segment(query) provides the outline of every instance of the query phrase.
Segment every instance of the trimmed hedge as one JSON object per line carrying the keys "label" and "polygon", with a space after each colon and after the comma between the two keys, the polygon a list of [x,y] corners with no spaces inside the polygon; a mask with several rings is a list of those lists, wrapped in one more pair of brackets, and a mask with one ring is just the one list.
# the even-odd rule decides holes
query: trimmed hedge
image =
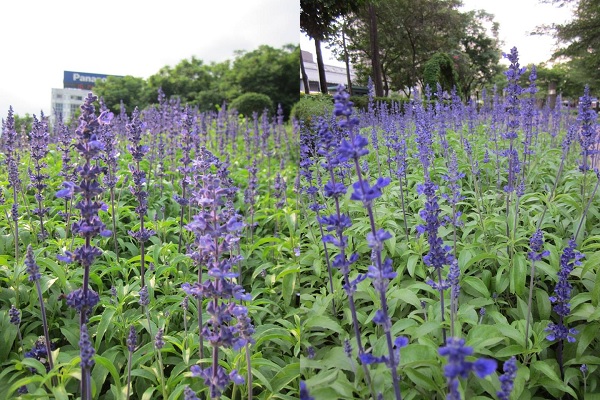
{"label": "trimmed hedge", "polygon": [[260,115],[266,108],[270,114],[273,112],[273,102],[267,95],[253,92],[248,92],[241,95],[232,101],[230,105],[230,109],[236,109],[239,114],[249,117],[255,112]]}
{"label": "trimmed hedge", "polygon": [[300,100],[292,107],[291,116],[304,124],[309,129],[313,128],[319,116],[330,116],[333,111],[333,98],[331,95],[319,94],[312,95],[300,94]]}

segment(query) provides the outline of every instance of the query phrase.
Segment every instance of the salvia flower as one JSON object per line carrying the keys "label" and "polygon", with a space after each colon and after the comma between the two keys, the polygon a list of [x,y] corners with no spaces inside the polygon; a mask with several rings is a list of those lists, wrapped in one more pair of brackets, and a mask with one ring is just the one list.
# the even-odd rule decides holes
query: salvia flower
{"label": "salvia flower", "polygon": [[206,385],[209,386],[211,398],[218,398],[230,381],[234,382],[236,384],[244,384],[244,378],[239,374],[237,370],[232,370],[230,374],[227,374],[224,368],[219,365],[214,368],[212,366],[204,369],[197,365],[195,365],[190,368],[193,377],[199,377],[203,378]]}
{"label": "salvia flower", "polygon": [[134,325],[130,325],[130,331],[126,343],[127,341],[127,347],[130,352],[134,352],[137,345],[137,334]]}
{"label": "salvia flower", "polygon": [[[44,337],[39,337],[34,344],[31,350],[25,353],[24,356],[26,358],[33,358],[41,362],[46,368],[47,373],[50,369],[50,366],[47,348],[46,346]],[[55,344],[51,344],[51,350],[55,350]],[[33,369],[32,372],[36,372]]]}
{"label": "salvia flower", "polygon": [[580,166],[580,170],[584,172],[590,169],[589,160],[589,156],[595,155],[597,151],[596,149],[597,133],[595,123],[597,115],[591,106],[592,99],[589,93],[590,90],[587,84],[584,89],[584,95],[579,100],[578,122],[581,128],[580,130],[579,139],[582,151],[582,163]]}
{"label": "salvia flower", "polygon": [[161,349],[163,348],[165,344],[163,336],[164,335],[164,331],[163,328],[159,328],[157,333],[155,336],[155,347],[160,350]]}
{"label": "salvia flower", "polygon": [[10,323],[17,326],[19,325],[21,320],[20,317],[20,311],[13,305],[11,305],[11,307],[9,310]]}
{"label": "salvia flower", "polygon": [[543,236],[543,232],[538,228],[532,236],[530,240],[530,251],[528,254],[528,258],[532,261],[540,261],[544,257],[546,257],[551,253],[547,250],[543,251],[543,243],[544,245]]}
{"label": "salvia flower", "polygon": [[509,147],[502,154],[508,158],[508,174],[507,183],[504,188],[505,192],[509,193],[515,190],[518,173],[520,172],[520,166],[518,152],[515,147],[514,139],[518,139],[518,131],[520,124],[521,114],[519,109],[520,105],[519,97],[524,90],[519,83],[519,78],[527,69],[520,67],[517,48],[513,47],[509,54],[503,54],[511,63],[507,71],[505,72],[508,82],[506,93],[505,109],[508,117],[507,126],[507,131],[502,135],[504,139],[509,140]]}
{"label": "salvia flower", "polygon": [[34,282],[38,281],[41,277],[39,267],[36,262],[34,256],[33,251],[31,245],[28,245],[25,260],[24,262],[27,267],[27,272],[29,275],[29,281]]}
{"label": "salvia flower", "polygon": [[581,264],[581,259],[585,256],[576,250],[576,242],[571,238],[567,247],[564,249],[560,259],[560,269],[558,273],[559,280],[554,289],[554,293],[550,297],[550,301],[554,304],[553,309],[559,316],[559,320],[558,324],[550,323],[546,329],[548,333],[547,338],[550,341],[567,339],[570,342],[575,342],[575,336],[578,332],[573,328],[568,328],[565,324],[565,319],[570,313],[570,303],[572,286],[567,279],[575,267]]}
{"label": "salvia flower", "polygon": [[314,400],[314,397],[310,396],[310,394],[306,386],[306,382],[302,381],[300,383],[300,400]]}
{"label": "salvia flower", "polygon": [[98,214],[100,210],[106,211],[108,206],[98,199],[103,192],[103,188],[100,185],[100,176],[105,170],[98,164],[97,159],[104,148],[104,144],[100,140],[102,126],[111,123],[113,114],[105,110],[99,116],[95,116],[95,108],[93,104],[98,98],[90,92],[81,108],[82,113],[79,118],[79,125],[76,130],[77,142],[74,146],[79,152],[84,161],[74,170],[74,175],[79,178],[79,183],[68,181],[63,183],[64,189],[57,192],[55,196],[70,199],[76,194],[80,194],[80,199],[74,206],[80,213],[80,220],[72,224],[72,232],[81,236],[85,239],[85,243],[73,252],[68,251],[63,255],[58,255],[58,259],[65,262],[77,262],[84,268],[83,288],[73,292],[67,297],[67,301],[70,306],[76,308],[81,314],[81,325],[87,322],[93,307],[98,301],[98,294],[89,288],[89,270],[95,258],[102,254],[102,250],[92,245],[92,238],[98,235],[108,237],[112,233],[106,229]]}
{"label": "salvia flower", "polygon": [[470,372],[474,372],[477,377],[483,378],[491,374],[496,370],[497,364],[495,360],[483,358],[480,358],[475,361],[467,361],[466,358],[473,355],[473,348],[464,345],[466,340],[452,337],[448,337],[445,347],[440,347],[439,352],[440,355],[448,358],[448,362],[444,368],[444,375],[448,381],[448,394],[447,399],[460,399],[460,393],[458,392],[459,378],[467,378]]}
{"label": "salvia flower", "polygon": [[145,307],[149,305],[149,296],[147,286],[144,286],[140,289],[139,294],[140,298],[139,300],[139,304],[143,307]]}
{"label": "salvia flower", "polygon": [[80,350],[81,360],[80,364],[83,369],[90,369],[95,363],[93,359],[95,352],[90,339],[87,328],[86,324],[81,325],[79,347],[80,345]]}
{"label": "salvia flower", "polygon": [[186,386],[184,390],[184,400],[199,400],[199,399],[194,391],[188,386]]}
{"label": "salvia flower", "polygon": [[499,400],[510,400],[510,395],[513,389],[517,371],[516,358],[513,356],[508,360],[504,363],[503,368],[504,373],[498,377],[501,384],[501,390],[497,392],[497,396]]}
{"label": "salvia flower", "polygon": [[[192,284],[184,283],[182,287],[186,294],[197,298],[200,309],[202,298],[207,298],[206,311],[210,318],[203,323],[200,332],[200,348],[205,337],[213,348],[214,365],[202,370],[199,366],[192,367],[192,374],[203,378],[210,389],[211,398],[219,397],[224,388],[232,381],[237,384],[244,382],[235,369],[229,374],[218,364],[220,347],[238,350],[255,341],[250,336],[255,332],[246,307],[240,304],[241,301],[251,301],[251,295],[246,293],[243,287],[233,280],[239,276],[232,268],[241,260],[241,256],[235,256],[231,254],[240,237],[240,232],[244,226],[242,219],[233,206],[233,198],[237,191],[228,175],[227,163],[222,163],[207,150],[203,148],[193,163],[195,186],[190,196],[191,203],[199,209],[185,228],[194,233],[195,238],[188,254],[199,269],[198,281]],[[209,279],[202,281],[202,268],[206,268]]]}
{"label": "salvia flower", "polygon": [[[367,213],[370,223],[370,232],[367,237],[368,244],[371,249],[373,263],[369,268],[367,275],[373,282],[375,288],[379,293],[381,304],[372,321],[382,326],[387,340],[387,356],[376,357],[359,349],[359,356],[363,364],[385,362],[392,374],[392,378],[396,399],[401,399],[401,394],[397,369],[399,362],[399,351],[397,355],[392,343],[391,328],[391,321],[388,311],[386,292],[389,281],[395,277],[397,273],[392,269],[392,259],[382,260],[383,242],[391,238],[392,234],[382,229],[377,231],[372,204],[373,200],[382,196],[382,189],[390,183],[390,179],[380,177],[373,186],[365,179],[364,171],[361,167],[359,158],[368,153],[368,141],[359,134],[355,134],[353,128],[356,124],[355,119],[352,115],[352,103],[348,101],[349,95],[341,85],[334,97],[336,102],[334,107],[336,116],[345,116],[338,124],[340,129],[349,140],[343,139],[337,151],[339,161],[349,161],[354,164],[357,180],[353,185],[351,199],[361,201]],[[359,332],[355,328],[358,341]],[[339,201],[335,206],[339,208]],[[346,274],[346,282],[349,282]],[[397,347],[400,342],[396,342]]]}

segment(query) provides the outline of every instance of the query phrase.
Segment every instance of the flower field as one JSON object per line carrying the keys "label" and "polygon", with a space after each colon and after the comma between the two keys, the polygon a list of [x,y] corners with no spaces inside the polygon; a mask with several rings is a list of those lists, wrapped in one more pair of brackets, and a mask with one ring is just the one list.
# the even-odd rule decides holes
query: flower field
{"label": "flower field", "polygon": [[515,48],[506,56],[511,63],[504,92],[484,93],[482,104],[463,103],[456,93],[434,92],[402,105],[369,104],[368,110],[354,110],[345,90],[338,90],[333,116],[327,116],[301,131],[301,213],[307,215],[300,260],[301,310],[302,316],[301,399],[366,398],[399,399],[590,399],[599,392],[600,330],[600,245],[597,155],[598,130],[587,87],[577,110],[564,108],[559,98],[554,109],[536,106],[535,69],[524,86],[518,80],[526,71],[518,63],[518,54]]}
{"label": "flower field", "polygon": [[298,131],[294,123],[284,123],[282,113],[244,118],[224,109],[216,113],[199,113],[159,94],[159,105],[140,111],[109,110],[91,94],[81,108],[81,116],[69,126],[58,120],[50,130],[45,116],[36,117],[30,132],[15,130],[12,108],[3,119],[1,150],[0,263],[0,398],[167,399],[222,398],[297,399],[299,370],[300,320],[298,313],[298,255],[300,243],[300,222],[294,188],[297,175]]}
{"label": "flower field", "polygon": [[535,70],[524,86],[515,48],[509,55],[508,86],[465,104],[456,93],[438,89],[393,107],[371,101],[366,110],[355,109],[343,87],[337,90],[333,114],[285,123],[282,114],[244,117],[230,110],[202,114],[158,93],[159,104],[143,110],[110,110],[94,96],[87,97],[78,120],[68,124],[38,116],[30,130],[17,130],[12,108],[3,119],[0,155],[0,399],[298,399],[590,399],[600,391],[600,262],[598,130],[587,87],[577,108],[536,106]]}

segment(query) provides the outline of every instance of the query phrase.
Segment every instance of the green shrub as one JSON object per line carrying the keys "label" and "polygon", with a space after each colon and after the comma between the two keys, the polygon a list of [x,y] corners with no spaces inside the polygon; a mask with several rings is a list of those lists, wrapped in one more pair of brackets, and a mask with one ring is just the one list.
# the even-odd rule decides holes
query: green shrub
{"label": "green shrub", "polygon": [[253,92],[247,92],[238,97],[231,102],[230,107],[232,109],[236,109],[240,115],[251,117],[254,112],[258,113],[260,115],[266,108],[270,114],[273,112],[273,101],[266,95]]}
{"label": "green shrub", "polygon": [[194,103],[198,106],[199,111],[203,112],[210,111],[215,111],[217,108],[217,106],[221,106],[226,100],[226,96],[222,93],[216,90],[208,90],[200,92],[196,95]]}
{"label": "green shrub", "polygon": [[313,95],[301,95],[299,101],[292,107],[291,116],[304,123],[304,125],[310,129],[316,121],[315,117],[322,116],[330,116],[333,111],[333,99],[332,95],[317,94]]}

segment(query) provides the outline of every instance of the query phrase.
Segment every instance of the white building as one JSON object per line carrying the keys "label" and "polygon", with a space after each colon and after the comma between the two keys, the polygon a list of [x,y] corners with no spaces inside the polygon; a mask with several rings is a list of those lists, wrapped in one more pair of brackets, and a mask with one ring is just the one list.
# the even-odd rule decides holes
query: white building
{"label": "white building", "polygon": [[84,100],[91,91],[90,90],[70,88],[53,88],[52,91],[50,120],[52,125],[54,124],[57,114],[61,116],[64,122],[71,120],[75,115],[80,106],[84,103]]}
{"label": "white building", "polygon": [[[93,73],[69,71],[64,71],[63,88],[52,88],[50,124],[53,125],[57,115],[61,116],[63,121],[66,122],[70,120],[74,117],[87,96],[91,93],[96,81],[106,81],[109,75]],[[123,77],[121,76],[112,75],[116,77]]]}
{"label": "white building", "polygon": [[[312,53],[301,49],[301,57],[309,83],[310,93],[316,93],[320,92],[320,83],[318,69],[316,62],[313,58]],[[329,86],[336,86],[340,84],[347,85],[347,76],[345,67],[334,66],[330,65],[324,65],[327,84]],[[300,72],[300,88],[301,92],[304,92],[304,85],[302,79],[302,75]],[[356,79],[355,74],[350,67],[350,73],[352,82]]]}

